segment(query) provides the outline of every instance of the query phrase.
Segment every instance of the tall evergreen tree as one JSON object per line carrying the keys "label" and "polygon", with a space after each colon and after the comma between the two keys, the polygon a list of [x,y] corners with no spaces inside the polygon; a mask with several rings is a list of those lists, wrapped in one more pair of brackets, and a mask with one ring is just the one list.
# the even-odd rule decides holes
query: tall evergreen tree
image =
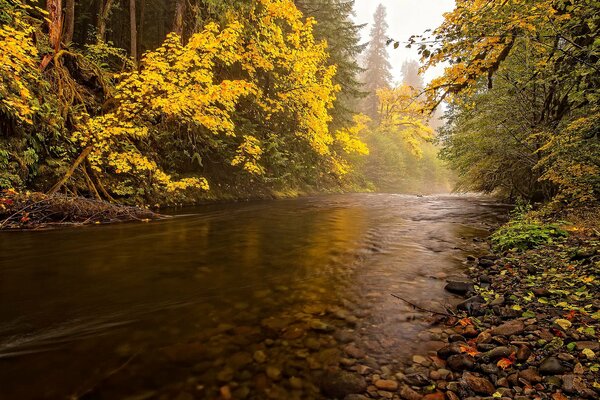
{"label": "tall evergreen tree", "polygon": [[403,63],[401,70],[403,79],[403,83],[413,88],[419,92],[423,90],[425,85],[423,78],[419,73],[419,63],[415,60],[408,60]]}
{"label": "tall evergreen tree", "polygon": [[363,76],[364,88],[368,93],[363,105],[363,112],[373,118],[377,119],[378,103],[377,90],[383,88],[390,88],[392,81],[391,66],[387,49],[387,44],[388,40],[387,33],[388,25],[386,21],[386,10],[384,6],[380,4],[377,8],[374,17],[374,22],[370,34],[370,39],[365,56],[364,62],[365,72]]}
{"label": "tall evergreen tree", "polygon": [[358,100],[367,94],[362,91],[359,76],[362,70],[358,62],[358,57],[364,50],[367,45],[360,44],[360,30],[365,26],[355,24],[352,18],[354,14],[354,0],[295,0],[296,5],[306,17],[313,17],[317,22],[314,32],[316,40],[326,40],[328,44],[328,51],[330,55],[330,64],[337,65],[337,71],[334,83],[341,85],[341,90],[337,97],[332,114],[334,118],[332,129],[336,129],[347,124],[352,121],[352,115],[357,107]]}

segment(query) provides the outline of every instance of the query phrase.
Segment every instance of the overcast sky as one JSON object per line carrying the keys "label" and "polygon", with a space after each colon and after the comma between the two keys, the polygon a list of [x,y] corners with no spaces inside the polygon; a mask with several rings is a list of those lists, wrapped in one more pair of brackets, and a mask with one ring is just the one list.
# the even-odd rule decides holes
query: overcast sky
{"label": "overcast sky", "polygon": [[[443,13],[450,11],[454,8],[454,0],[355,0],[356,22],[361,23],[369,23],[362,31],[364,41],[368,41],[369,34],[375,10],[380,2],[387,8],[387,20],[389,27],[388,35],[396,40],[405,41],[413,34],[421,34],[427,29],[432,29],[438,26],[443,20]],[[394,50],[392,46],[389,47],[390,61],[393,67],[394,80],[401,81],[401,65],[407,59],[419,59],[416,49],[407,49],[403,43],[399,48]],[[442,71],[429,71],[425,77],[427,81]]]}

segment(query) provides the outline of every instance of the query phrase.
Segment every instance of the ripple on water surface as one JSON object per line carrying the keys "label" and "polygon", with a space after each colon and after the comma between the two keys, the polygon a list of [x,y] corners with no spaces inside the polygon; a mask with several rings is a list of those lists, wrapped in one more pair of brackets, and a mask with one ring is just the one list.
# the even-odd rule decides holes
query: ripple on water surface
{"label": "ripple on water surface", "polygon": [[397,371],[407,356],[435,346],[436,331],[430,332],[428,317],[389,295],[395,293],[425,307],[443,309],[441,304],[455,300],[443,290],[445,276],[462,274],[462,262],[474,237],[486,235],[488,227],[505,214],[505,209],[484,198],[469,196],[416,197],[397,195],[354,194],[292,200],[204,206],[166,221],[39,232],[0,234],[0,397],[9,399],[82,397],[95,398],[213,398],[233,392],[233,398],[319,398],[318,377],[328,368],[339,367],[353,371]]}

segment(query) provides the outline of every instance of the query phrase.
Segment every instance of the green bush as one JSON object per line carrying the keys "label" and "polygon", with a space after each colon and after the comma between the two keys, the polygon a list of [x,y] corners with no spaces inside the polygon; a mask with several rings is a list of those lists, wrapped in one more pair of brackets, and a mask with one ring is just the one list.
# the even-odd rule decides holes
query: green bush
{"label": "green bush", "polygon": [[496,231],[491,238],[494,249],[502,251],[512,249],[525,250],[535,248],[541,245],[552,243],[556,239],[562,238],[567,236],[567,232],[562,229],[556,224],[546,224],[535,221],[529,221],[522,219],[517,219],[508,223]]}

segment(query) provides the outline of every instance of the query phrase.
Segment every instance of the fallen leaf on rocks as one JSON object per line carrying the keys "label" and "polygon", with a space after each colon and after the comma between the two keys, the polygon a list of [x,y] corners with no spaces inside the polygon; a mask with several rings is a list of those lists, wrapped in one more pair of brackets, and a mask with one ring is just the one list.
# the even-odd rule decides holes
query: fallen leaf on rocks
{"label": "fallen leaf on rocks", "polygon": [[584,355],[589,359],[591,360],[595,358],[595,354],[594,351],[588,348],[584,349],[582,352],[583,356]]}
{"label": "fallen leaf on rocks", "polygon": [[468,346],[461,345],[460,347],[460,351],[463,353],[466,353],[472,356],[474,356],[480,353],[476,348]]}
{"label": "fallen leaf on rocks", "polygon": [[511,359],[507,358],[502,358],[497,362],[497,366],[505,370],[511,366],[512,364],[513,366],[513,362]]}
{"label": "fallen leaf on rocks", "polygon": [[466,317],[468,318],[463,318],[458,321],[460,325],[464,327],[469,325],[473,325],[473,323],[470,318]]}
{"label": "fallen leaf on rocks", "polygon": [[552,399],[555,400],[568,400],[568,398],[564,395],[561,393],[557,392],[553,394],[552,395]]}
{"label": "fallen leaf on rocks", "polygon": [[572,326],[572,323],[567,319],[557,319],[553,322],[560,326],[563,330],[566,330]]}

